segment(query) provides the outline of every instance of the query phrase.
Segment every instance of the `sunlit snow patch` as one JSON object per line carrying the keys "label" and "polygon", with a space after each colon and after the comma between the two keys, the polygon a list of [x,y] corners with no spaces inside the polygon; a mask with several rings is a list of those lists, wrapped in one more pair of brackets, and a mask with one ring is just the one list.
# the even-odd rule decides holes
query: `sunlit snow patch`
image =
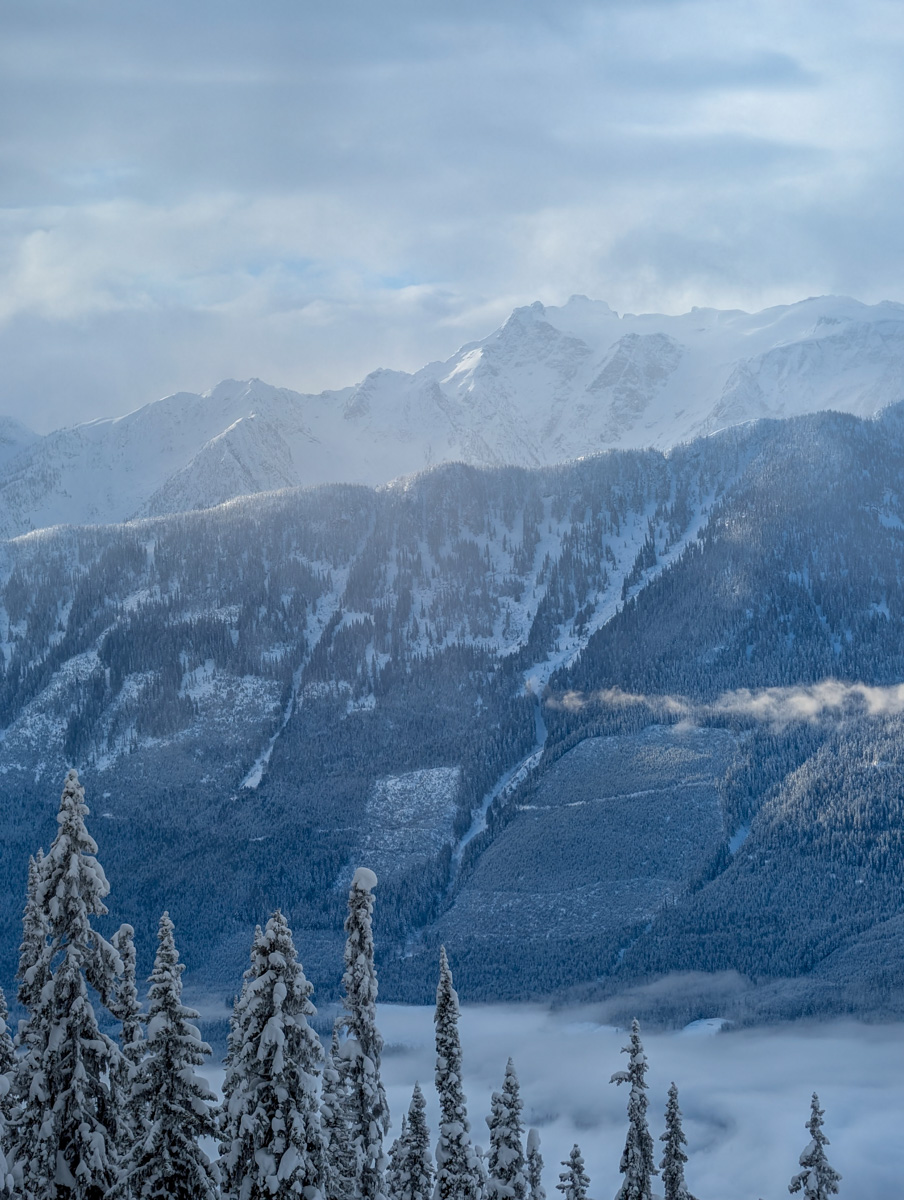
{"label": "sunlit snow patch", "polygon": [[686,1025],[681,1032],[684,1036],[707,1037],[721,1032],[725,1029],[730,1027],[732,1023],[725,1018],[716,1017],[695,1020]]}

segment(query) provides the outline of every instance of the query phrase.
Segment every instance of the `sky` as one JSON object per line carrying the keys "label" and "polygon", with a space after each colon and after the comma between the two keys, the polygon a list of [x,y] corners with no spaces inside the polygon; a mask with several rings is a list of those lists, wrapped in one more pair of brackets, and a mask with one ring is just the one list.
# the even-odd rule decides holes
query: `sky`
{"label": "sky", "polygon": [[904,301],[904,227],[900,219],[904,157],[904,17],[899,0],[517,0],[333,0],[138,2],[134,0],[5,0],[0,20],[0,409],[39,430],[124,412],[174,390],[204,391],[225,377],[258,378],[306,392],[351,384],[378,365],[412,370],[490,332],[519,304],[564,302],[573,292],[606,300],[619,311],[685,311],[694,304],[753,309],[829,292]]}

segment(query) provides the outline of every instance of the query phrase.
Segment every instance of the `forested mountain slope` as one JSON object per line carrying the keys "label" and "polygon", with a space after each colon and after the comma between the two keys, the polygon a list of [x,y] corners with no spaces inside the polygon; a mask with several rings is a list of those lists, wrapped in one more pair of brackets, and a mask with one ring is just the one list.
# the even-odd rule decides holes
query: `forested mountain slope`
{"label": "forested mountain slope", "polygon": [[888,303],[869,306],[845,297],[820,297],[755,313],[695,309],[681,316],[616,314],[605,303],[574,296],[565,306],[518,308],[501,328],[442,362],[431,363],[414,373],[377,369],[354,387],[308,396],[256,380],[223,382],[203,395],[177,393],[116,418],[82,424],[37,438],[20,428],[0,428],[0,537],[63,523],[103,523],[209,507],[235,497],[291,486],[341,482],[377,485],[442,462],[533,467],[563,462],[612,447],[672,447],[688,439],[762,417],[787,417],[829,408],[867,417],[904,398],[904,306]]}
{"label": "forested mountain slope", "polygon": [[832,414],[748,425],[670,451],[618,451],[552,469],[441,467],[383,490],[340,485],[247,498],[214,509],[103,528],[67,528],[28,535],[2,545],[0,786],[5,853],[0,889],[0,976],[11,978],[27,853],[48,842],[64,766],[79,766],[121,919],[132,922],[146,951],[157,914],[167,907],[178,921],[195,988],[229,988],[245,956],[249,929],[279,903],[296,930],[310,977],[328,991],[337,979],[343,896],[354,866],[366,861],[378,871],[383,995],[419,999],[435,981],[435,950],[442,939],[454,957],[465,996],[538,995],[586,984],[601,994],[672,971],[738,972],[758,980],[769,1011],[887,1010],[902,968],[883,951],[901,919],[901,681],[904,677],[904,505],[898,491],[904,460],[904,420],[896,408],[874,421]]}

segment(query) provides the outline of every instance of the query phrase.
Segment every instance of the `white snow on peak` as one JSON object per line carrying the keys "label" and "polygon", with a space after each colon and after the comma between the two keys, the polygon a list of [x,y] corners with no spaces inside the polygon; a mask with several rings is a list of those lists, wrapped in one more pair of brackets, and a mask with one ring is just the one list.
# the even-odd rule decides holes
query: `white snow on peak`
{"label": "white snow on peak", "polygon": [[819,297],[754,313],[697,308],[679,316],[617,314],[606,303],[575,295],[562,307],[534,304],[516,309],[502,327],[443,362],[433,362],[413,374],[377,369],[356,386],[309,396],[254,380],[225,380],[204,394],[177,393],[116,418],[83,424],[40,438],[10,419],[0,419],[0,537],[62,523],[105,523],[208,506],[245,494],[292,486],[342,482],[378,485],[444,461],[537,467],[616,447],[666,449],[701,434],[761,417],[786,417],[829,408],[869,416],[904,397],[904,305],[888,302],[870,306],[846,297]]}

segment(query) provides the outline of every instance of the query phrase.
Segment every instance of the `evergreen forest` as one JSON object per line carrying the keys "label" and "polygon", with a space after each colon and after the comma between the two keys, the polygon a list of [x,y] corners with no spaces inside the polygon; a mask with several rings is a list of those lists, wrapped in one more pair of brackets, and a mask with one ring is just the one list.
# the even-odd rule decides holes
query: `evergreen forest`
{"label": "evergreen forest", "polygon": [[[395,1140],[387,1146],[391,1120],[381,1075],[383,1040],[378,1025],[373,920],[377,876],[368,867],[355,869],[347,896],[342,1004],[327,1050],[313,1027],[316,1011],[290,927],[279,909],[251,937],[250,960],[232,1009],[222,1098],[215,1096],[198,1070],[212,1053],[195,1023],[199,1014],[182,1001],[182,965],[169,912],[160,915],[146,1005],[139,1000],[133,928],[123,923],[108,940],[95,928],[111,889],[84,820],[89,814],[78,776],[72,769],[66,775],[53,842],[30,859],[19,957],[17,1000],[25,1015],[11,1037],[6,1004],[0,991],[0,1195],[9,1200],[290,1200],[542,1200],[547,1195],[539,1132],[525,1129],[517,1067],[510,1058],[486,1119],[489,1136],[486,1151],[476,1143],[464,1091],[458,999],[445,949],[440,949],[435,1021],[439,1129],[430,1131],[418,1083]],[[694,1200],[684,1176],[688,1160],[677,1085],[669,1089],[659,1153],[651,1133],[646,1058],[636,1018],[626,1044],[627,1064],[610,1081],[627,1087],[626,1135],[619,1168],[623,1181],[615,1200],[652,1200],[660,1174],[663,1200]],[[819,1200],[838,1194],[841,1177],[828,1161],[820,1100],[814,1093],[807,1128],[811,1136],[787,1190]],[[587,1200],[590,1184],[579,1145],[575,1144],[554,1184],[566,1200]]]}

